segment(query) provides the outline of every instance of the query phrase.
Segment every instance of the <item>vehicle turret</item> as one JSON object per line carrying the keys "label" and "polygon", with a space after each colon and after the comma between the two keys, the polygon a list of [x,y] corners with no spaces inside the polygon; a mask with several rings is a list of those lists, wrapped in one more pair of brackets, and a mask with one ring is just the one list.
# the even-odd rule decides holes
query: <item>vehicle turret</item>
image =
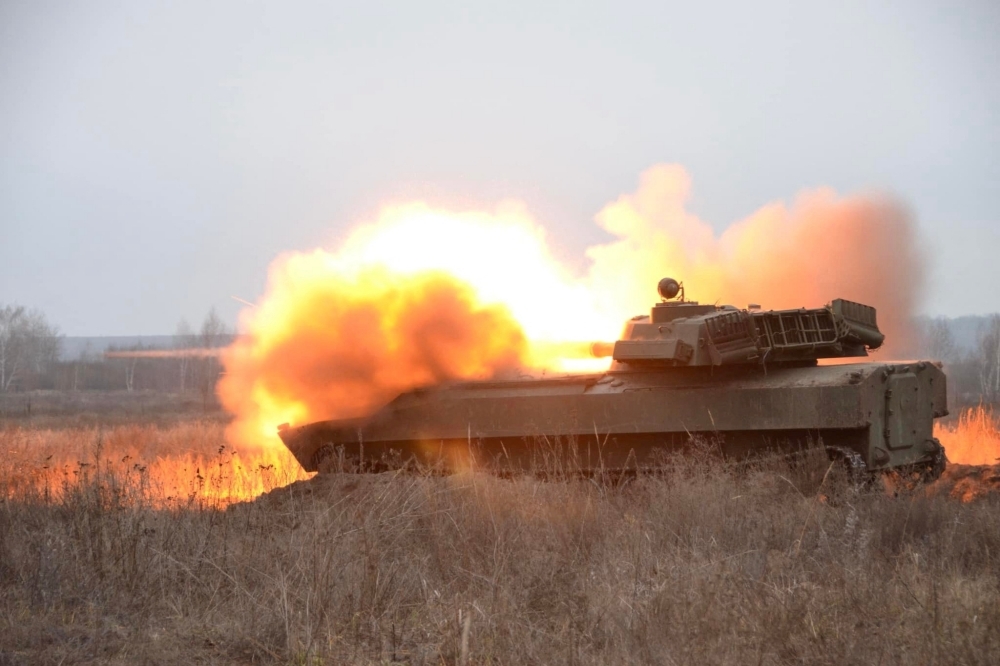
{"label": "vehicle turret", "polygon": [[883,343],[884,337],[877,327],[875,308],[843,299],[836,299],[825,307],[762,311],[753,306],[743,310],[730,305],[707,305],[685,299],[683,284],[671,278],[665,278],[657,285],[662,301],[653,306],[649,314],[636,317],[627,323],[621,339],[615,343],[611,354],[614,361],[613,370],[623,371],[638,366],[712,366],[742,364],[808,364],[824,358],[864,357]]}

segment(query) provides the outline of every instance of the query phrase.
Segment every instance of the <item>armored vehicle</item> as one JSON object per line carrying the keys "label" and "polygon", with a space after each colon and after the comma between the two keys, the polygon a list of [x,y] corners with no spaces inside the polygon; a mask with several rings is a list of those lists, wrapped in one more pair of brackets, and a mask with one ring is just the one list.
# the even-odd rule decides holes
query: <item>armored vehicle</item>
{"label": "armored vehicle", "polygon": [[904,470],[936,479],[946,464],[943,448],[933,435],[933,419],[946,415],[946,377],[933,362],[844,362],[840,359],[865,356],[884,342],[872,307],[841,299],[819,308],[768,311],[702,304],[685,299],[682,283],[666,277],[657,285],[661,300],[647,314],[628,321],[620,341],[593,345],[594,354],[613,357],[607,373],[489,381],[462,381],[420,388],[404,393],[365,418],[325,421],[294,427],[279,425],[279,436],[305,469],[383,470],[418,463],[453,469],[487,467],[501,473],[551,469],[640,471],[659,465],[667,452],[690,446],[693,440],[707,442],[724,457],[738,459],[763,451],[800,451],[807,447],[823,447],[831,459],[842,461],[856,472]]}

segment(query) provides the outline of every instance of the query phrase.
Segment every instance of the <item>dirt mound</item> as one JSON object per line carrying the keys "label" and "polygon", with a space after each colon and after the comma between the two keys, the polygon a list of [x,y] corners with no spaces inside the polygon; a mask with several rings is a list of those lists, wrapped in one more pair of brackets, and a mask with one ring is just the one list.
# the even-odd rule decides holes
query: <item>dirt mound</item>
{"label": "dirt mound", "polygon": [[400,476],[396,471],[377,474],[319,473],[311,478],[297,481],[286,486],[276,488],[244,504],[262,503],[272,507],[281,508],[299,503],[316,501],[334,504],[351,496],[360,497],[370,493],[375,488],[383,485]]}
{"label": "dirt mound", "polygon": [[933,496],[945,496],[964,502],[968,502],[994,495],[1000,495],[1000,465],[971,465],[949,464],[939,480],[928,486],[927,492]]}

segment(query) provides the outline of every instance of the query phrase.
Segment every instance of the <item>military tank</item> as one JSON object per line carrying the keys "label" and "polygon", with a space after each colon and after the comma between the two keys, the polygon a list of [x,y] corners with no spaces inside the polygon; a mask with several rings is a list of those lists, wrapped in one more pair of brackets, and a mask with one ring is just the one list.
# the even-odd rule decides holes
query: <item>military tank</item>
{"label": "military tank", "polygon": [[459,381],[410,390],[364,418],[323,421],[295,427],[279,425],[279,436],[305,470],[383,471],[417,464],[444,470],[487,468],[500,474],[563,471],[587,473],[598,471],[638,472],[659,467],[670,453],[702,441],[728,459],[742,459],[764,451],[795,452],[818,447],[859,475],[901,469],[935,479],[945,468],[945,451],[933,435],[933,419],[946,415],[946,376],[933,362],[842,362],[838,360],[865,357],[884,343],[873,307],[841,299],[819,308],[763,311],[758,307],[703,304],[685,299],[682,283],[666,277],[658,283],[659,300],[650,311],[627,322],[620,341],[593,344],[593,354],[613,359],[606,373],[487,381]]}

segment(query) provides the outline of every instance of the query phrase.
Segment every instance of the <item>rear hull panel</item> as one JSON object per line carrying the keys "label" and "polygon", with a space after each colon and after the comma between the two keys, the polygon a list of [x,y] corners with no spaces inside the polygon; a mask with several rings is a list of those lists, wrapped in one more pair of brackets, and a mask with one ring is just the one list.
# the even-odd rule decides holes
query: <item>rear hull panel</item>
{"label": "rear hull panel", "polygon": [[511,471],[567,466],[582,470],[639,468],[656,464],[663,454],[687,446],[695,435],[713,443],[727,457],[742,457],[764,450],[791,450],[819,443],[856,452],[871,470],[888,469],[931,462],[939,450],[933,438],[933,419],[946,414],[944,373],[932,363],[778,367],[741,366],[610,372],[606,374],[497,382],[466,382],[420,389],[403,394],[367,419],[320,422],[280,431],[282,439],[307,471],[317,471],[329,461],[363,463],[366,468],[394,467],[413,461],[459,469],[475,464]]}

